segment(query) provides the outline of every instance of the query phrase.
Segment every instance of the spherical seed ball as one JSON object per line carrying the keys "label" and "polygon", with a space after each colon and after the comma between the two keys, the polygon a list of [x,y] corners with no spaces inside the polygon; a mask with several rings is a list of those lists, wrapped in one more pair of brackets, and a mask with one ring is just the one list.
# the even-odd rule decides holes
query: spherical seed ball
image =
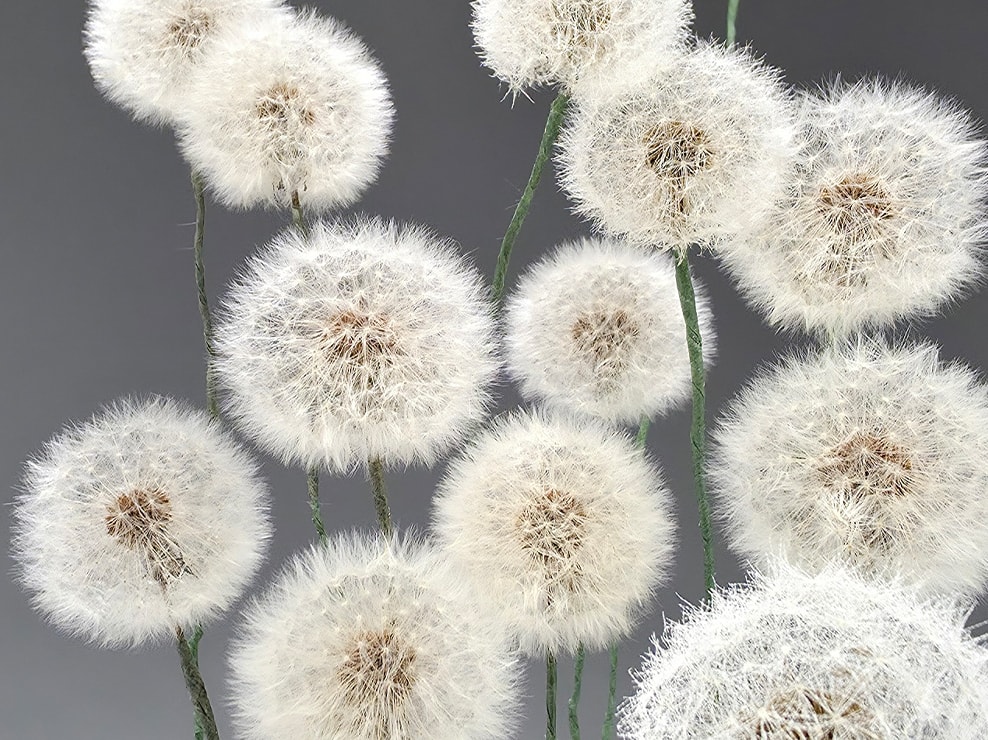
{"label": "spherical seed ball", "polygon": [[147,401],[123,400],[53,438],[42,452],[28,462],[23,494],[15,502],[13,549],[19,577],[38,610],[57,627],[103,646],[137,645],[155,639],[174,637],[177,626],[188,629],[215,619],[238,598],[262,562],[270,532],[267,510],[267,489],[254,462],[216,422],[178,402],[159,398]]}
{"label": "spherical seed ball", "polygon": [[872,574],[895,572],[924,591],[976,595],[988,584],[988,390],[966,366],[941,363],[934,345],[891,346],[883,342],[861,340],[806,357],[792,357],[751,383],[715,428],[710,473],[718,508],[726,516],[730,541],[736,551],[759,562],[780,552],[811,571],[838,557]]}
{"label": "spherical seed ball", "polygon": [[743,740],[887,740],[905,738],[936,740],[977,740],[988,736],[988,651],[963,628],[965,615],[953,602],[921,600],[911,588],[896,583],[877,584],[836,567],[811,577],[792,567],[777,566],[766,576],[754,575],[750,584],[717,591],[709,607],[690,609],[681,623],[667,623],[661,641],[645,656],[642,670],[633,671],[637,691],[619,707],[619,733],[629,740],[685,740],[689,738]]}
{"label": "spherical seed ball", "polygon": [[878,78],[847,84],[839,82],[803,96],[799,108],[800,138],[805,142],[786,197],[759,234],[726,246],[721,255],[747,298],[774,325],[838,335],[889,325],[906,316],[929,315],[960,295],[983,275],[981,251],[985,239],[988,149],[969,113],[937,94]]}
{"label": "spherical seed ball", "polygon": [[178,133],[181,150],[193,168],[201,173],[214,196],[229,207],[248,208],[260,205],[283,208],[289,205],[296,191],[305,209],[318,212],[352,203],[374,181],[387,150],[394,114],[384,74],[362,41],[336,20],[305,12],[289,23],[262,23],[225,40],[197,72],[195,84],[188,97],[186,114]]}
{"label": "spherical seed ball", "polygon": [[645,56],[652,58],[683,47],[693,15],[692,4],[684,0],[476,0],[473,4],[473,31],[483,63],[515,93],[529,86],[560,84],[568,87],[583,78],[602,79],[615,67],[622,67]]}
{"label": "spherical seed ball", "polygon": [[172,124],[181,115],[191,91],[190,81],[194,72],[213,52],[219,38],[230,35],[235,36],[247,27],[282,22],[289,15],[281,0],[92,0],[85,28],[85,54],[97,87],[108,99],[126,109],[137,119],[157,124]]}
{"label": "spherical seed ball", "polygon": [[657,469],[624,433],[586,417],[551,416],[540,412],[521,412],[501,418],[452,464],[438,489],[433,514],[433,526],[448,557],[460,566],[485,610],[497,617],[530,655],[574,651],[581,643],[591,650],[605,647],[629,633],[650,604],[652,594],[666,575],[674,543],[670,496]]}
{"label": "spherical seed ball", "polygon": [[559,140],[558,157],[562,185],[575,203],[575,210],[605,231],[642,245],[683,250],[691,244],[711,245],[754,228],[781,195],[795,148],[789,96],[777,71],[758,62],[748,50],[701,42],[696,48],[677,56],[673,62],[641,63],[628,82],[581,86]]}
{"label": "spherical seed ball", "polygon": [[[688,398],[691,391],[691,373],[686,341],[686,330],[679,302],[674,265],[668,256],[638,249],[616,239],[585,239],[564,245],[525,274],[508,302],[506,342],[509,368],[525,395],[615,422],[637,422],[640,417],[664,413]],[[701,286],[695,286],[705,360],[711,362],[716,350],[711,312]]]}
{"label": "spherical seed ball", "polygon": [[263,596],[249,610],[232,652],[233,698],[237,722],[244,737],[253,740],[280,738],[323,738],[327,740],[379,740],[383,738],[430,738],[436,740],[501,740],[514,729],[520,666],[504,635],[483,615],[445,560],[432,547],[410,541],[392,541],[347,534],[297,555]]}
{"label": "spherical seed ball", "polygon": [[343,223],[316,223],[307,238],[290,229],[249,262],[228,295],[216,329],[217,375],[226,388],[225,407],[238,424],[265,449],[288,462],[329,466],[342,472],[376,457],[389,464],[432,463],[484,418],[498,364],[489,298],[476,271],[457,254],[453,245],[416,226],[402,226],[376,219],[357,219]]}

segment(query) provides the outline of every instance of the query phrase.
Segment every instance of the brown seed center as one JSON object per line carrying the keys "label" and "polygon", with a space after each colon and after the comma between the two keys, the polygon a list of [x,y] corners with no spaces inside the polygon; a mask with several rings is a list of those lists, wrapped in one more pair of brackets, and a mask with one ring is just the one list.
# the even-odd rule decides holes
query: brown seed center
{"label": "brown seed center", "polygon": [[558,589],[575,591],[581,572],[574,560],[583,546],[589,516],[585,504],[571,494],[551,488],[546,488],[541,495],[526,504],[516,519],[516,530],[522,547],[541,570],[548,587],[548,599],[550,606],[553,599],[553,592]]}
{"label": "brown seed center", "polygon": [[175,45],[188,53],[195,51],[204,42],[211,30],[214,22],[212,16],[202,9],[192,9],[188,14],[173,21],[169,27],[168,32]]}
{"label": "brown seed center", "polygon": [[142,559],[147,572],[163,589],[173,580],[190,572],[178,547],[169,537],[168,526],[172,519],[172,504],[166,493],[154,488],[134,490],[118,496],[108,508],[105,520],[106,532],[123,546],[136,552]]}
{"label": "brown seed center", "polygon": [[371,314],[352,309],[345,309],[333,315],[326,323],[320,332],[318,340],[328,356],[333,360],[368,368],[375,368],[388,358],[401,354],[399,343],[392,327],[390,317],[382,314]]}
{"label": "brown seed center", "polygon": [[872,432],[857,432],[825,455],[819,471],[825,485],[857,498],[870,495],[901,497],[909,494],[914,475],[914,465],[907,451],[881,434]]}
{"label": "brown seed center", "polygon": [[823,187],[819,195],[820,207],[827,221],[835,231],[850,237],[864,236],[873,231],[876,225],[893,217],[895,213],[890,196],[878,180],[866,174],[860,173],[846,177],[834,185]]}
{"label": "brown seed center", "polygon": [[875,715],[856,701],[827,692],[803,688],[797,688],[775,696],[759,711],[753,723],[753,736],[759,740],[882,740],[882,736],[874,732]]}
{"label": "brown seed center", "polygon": [[409,697],[415,682],[414,664],[416,659],[416,650],[397,636],[391,627],[383,630],[363,631],[354,635],[346,651],[346,656],[336,673],[342,687],[344,701],[352,707],[367,713],[358,720],[365,726],[371,724],[377,737],[388,738],[395,709]]}
{"label": "brown seed center", "polygon": [[315,113],[304,103],[302,92],[297,86],[287,83],[278,83],[261,94],[255,107],[256,113],[259,119],[273,128],[282,129],[290,125],[311,126],[315,121]]}
{"label": "brown seed center", "polygon": [[662,178],[677,182],[684,182],[710,166],[714,153],[708,136],[704,130],[693,124],[680,121],[671,121],[654,126],[647,131],[644,137],[647,165]]}
{"label": "brown seed center", "polygon": [[600,33],[612,20],[611,0],[558,0],[552,4],[551,11],[553,19],[553,34],[566,49],[589,48],[596,45]]}
{"label": "brown seed center", "polygon": [[593,361],[596,369],[608,369],[620,372],[624,365],[622,352],[639,334],[639,328],[637,324],[626,311],[620,309],[609,311],[592,311],[581,314],[571,328],[571,335],[579,352]]}

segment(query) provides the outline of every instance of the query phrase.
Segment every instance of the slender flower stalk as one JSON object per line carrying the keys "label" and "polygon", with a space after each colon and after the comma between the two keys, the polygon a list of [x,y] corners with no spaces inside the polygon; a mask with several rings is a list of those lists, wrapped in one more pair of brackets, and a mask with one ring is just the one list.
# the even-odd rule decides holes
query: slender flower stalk
{"label": "slender flower stalk", "polygon": [[550,157],[553,146],[559,134],[566,112],[570,97],[564,92],[560,92],[552,104],[538,152],[530,177],[504,236],[498,258],[493,284],[493,296],[496,303],[500,303],[504,295],[506,274],[510,257],[514,244],[531,207],[535,192],[539,185],[545,165]]}
{"label": "slender flower stalk", "polygon": [[547,722],[545,740],[556,740],[557,736],[557,711],[556,707],[557,699],[557,676],[558,672],[556,655],[549,650],[546,659],[546,700]]}
{"label": "slender flower stalk", "polygon": [[726,42],[729,46],[734,44],[736,40],[736,21],[740,0],[728,0],[727,21],[726,38]]}
{"label": "slender flower stalk", "polygon": [[393,525],[391,519],[390,509],[387,498],[387,491],[384,476],[382,458],[376,457],[369,460],[369,473],[372,485],[375,507],[382,532],[388,537],[393,533]]}
{"label": "slender flower stalk", "polygon": [[327,534],[321,517],[319,495],[319,467],[312,465],[307,470],[307,477],[309,501],[312,514],[312,520],[318,535],[321,542],[325,542],[327,538]]}
{"label": "slender flower stalk", "polygon": [[218,740],[219,734],[210,701],[198,665],[198,646],[202,633],[202,629],[197,627],[191,640],[187,640],[181,627],[176,627],[177,644],[186,683],[195,711],[195,740]]}
{"label": "slender flower stalk", "polygon": [[705,590],[708,598],[715,586],[714,561],[710,507],[707,495],[705,478],[706,450],[705,397],[705,373],[702,351],[702,338],[700,333],[694,289],[690,271],[687,251],[683,250],[676,262],[677,283],[683,314],[687,329],[687,343],[690,357],[693,391],[693,408],[690,438],[692,454],[695,491],[698,503],[700,526],[703,543]]}
{"label": "slender flower stalk", "polygon": [[578,711],[580,697],[582,686],[582,681],[583,671],[586,653],[585,647],[581,643],[577,650],[575,658],[574,685],[573,692],[568,703],[570,732],[572,740],[580,740],[579,716]]}

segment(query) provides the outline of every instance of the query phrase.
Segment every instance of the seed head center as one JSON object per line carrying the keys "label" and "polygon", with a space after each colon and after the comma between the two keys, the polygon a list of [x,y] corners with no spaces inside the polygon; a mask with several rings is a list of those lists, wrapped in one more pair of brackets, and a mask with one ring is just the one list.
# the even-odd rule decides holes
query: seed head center
{"label": "seed head center", "polygon": [[173,580],[190,572],[178,547],[169,536],[168,526],[172,519],[172,503],[167,494],[156,488],[134,490],[118,496],[108,508],[104,519],[107,533],[120,544],[139,555],[148,574],[164,588]]}
{"label": "seed head center", "polygon": [[822,188],[819,195],[820,208],[828,222],[835,231],[850,237],[859,237],[873,231],[878,224],[892,218],[895,214],[890,196],[883,186],[876,178],[864,173],[859,173],[847,176],[835,184]]}
{"label": "seed head center", "polygon": [[516,521],[516,530],[522,547],[542,570],[548,584],[574,591],[580,569],[574,567],[574,559],[583,546],[589,516],[585,504],[571,494],[548,487],[524,506]]}
{"label": "seed head center", "polygon": [[828,692],[804,688],[798,688],[776,695],[758,711],[754,720],[753,737],[762,740],[885,740],[873,731],[875,716],[857,701]]}
{"label": "seed head center", "polygon": [[684,184],[687,179],[696,175],[711,165],[714,154],[709,137],[703,129],[691,123],[679,121],[671,121],[654,126],[647,131],[644,137],[644,142],[646,149],[646,163],[655,173],[664,179]]}
{"label": "seed head center", "polygon": [[367,368],[374,368],[388,358],[401,354],[399,343],[392,327],[390,317],[384,314],[373,314],[351,309],[345,309],[331,316],[320,332],[319,341],[327,355],[333,360]]}
{"label": "seed head center", "polygon": [[169,36],[174,44],[188,54],[198,49],[208,36],[213,26],[214,21],[212,16],[204,10],[199,8],[193,8],[185,15],[174,20],[168,28]]}
{"label": "seed head center", "polygon": [[856,498],[869,495],[901,497],[909,494],[915,473],[913,462],[907,451],[883,435],[872,432],[856,432],[825,455],[819,471],[825,485]]}
{"label": "seed head center", "polygon": [[593,360],[596,368],[606,368],[619,371],[623,365],[622,352],[639,334],[639,327],[627,311],[620,309],[616,310],[599,310],[586,312],[580,315],[571,327],[571,333],[575,346],[581,354]]}
{"label": "seed head center", "polygon": [[303,94],[299,87],[293,84],[282,82],[271,86],[259,96],[255,109],[257,117],[263,122],[271,127],[279,130],[291,125],[310,127],[315,121],[315,114],[303,99]]}
{"label": "seed head center", "polygon": [[[394,716],[394,712],[409,696],[415,683],[414,665],[416,658],[416,650],[399,637],[391,627],[380,630],[361,631],[353,636],[347,648],[345,657],[336,674],[342,686],[344,701],[352,707],[368,714],[360,720],[365,721],[368,716],[377,716],[384,723]],[[378,730],[386,734],[387,726],[382,726]]]}

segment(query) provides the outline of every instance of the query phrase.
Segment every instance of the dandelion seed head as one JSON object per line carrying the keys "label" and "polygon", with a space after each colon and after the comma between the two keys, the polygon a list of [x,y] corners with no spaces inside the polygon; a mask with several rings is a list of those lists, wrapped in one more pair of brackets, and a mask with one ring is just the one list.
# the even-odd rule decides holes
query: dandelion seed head
{"label": "dandelion seed head", "polygon": [[15,504],[14,553],[21,582],[31,594],[35,605],[55,626],[104,646],[136,645],[174,635],[176,627],[189,628],[217,619],[241,594],[262,561],[271,529],[267,517],[267,490],[254,462],[205,414],[168,399],[123,400],[52,439],[43,451],[28,463],[23,492]]}
{"label": "dandelion seed head", "polygon": [[672,549],[674,525],[669,514],[670,497],[656,469],[626,435],[590,419],[525,412],[501,418],[452,464],[438,491],[433,517],[434,528],[448,557],[460,566],[483,608],[497,618],[529,654],[575,650],[581,642],[591,649],[602,647],[628,633],[648,606],[653,592],[666,573]]}
{"label": "dandelion seed head", "polygon": [[223,403],[237,423],[265,449],[287,461],[345,470],[379,457],[389,464],[432,463],[484,418],[489,400],[489,388],[499,368],[490,302],[475,271],[456,252],[454,246],[419,227],[401,226],[376,219],[358,219],[343,223],[317,222],[307,238],[290,229],[252,260],[227,297],[216,326],[217,374],[227,392]]}

